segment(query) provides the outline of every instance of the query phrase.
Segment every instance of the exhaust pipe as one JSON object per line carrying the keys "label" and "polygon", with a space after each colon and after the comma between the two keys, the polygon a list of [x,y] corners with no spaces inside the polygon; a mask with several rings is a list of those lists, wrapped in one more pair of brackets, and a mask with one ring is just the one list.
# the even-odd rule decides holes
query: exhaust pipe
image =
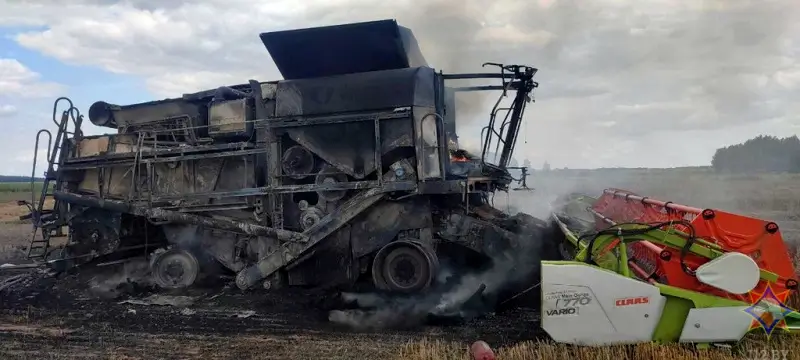
{"label": "exhaust pipe", "polygon": [[96,126],[112,128],[117,128],[117,123],[113,112],[121,110],[120,106],[101,101],[97,101],[90,106],[89,111],[89,120]]}

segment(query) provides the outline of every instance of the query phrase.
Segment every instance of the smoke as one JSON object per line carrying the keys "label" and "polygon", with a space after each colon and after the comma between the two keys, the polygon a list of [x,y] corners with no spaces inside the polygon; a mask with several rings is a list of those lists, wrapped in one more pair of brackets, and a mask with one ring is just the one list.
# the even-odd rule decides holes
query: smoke
{"label": "smoke", "polygon": [[[515,280],[511,271],[513,266],[501,263],[482,273],[465,275],[449,286],[441,282],[437,283],[437,287],[446,287],[450,290],[436,290],[421,295],[401,297],[374,293],[359,294],[355,293],[342,293],[342,300],[346,303],[357,306],[357,309],[343,310],[334,310],[329,313],[329,321],[356,329],[365,330],[413,328],[424,324],[433,319],[445,319],[468,320],[492,310],[492,306],[484,297],[493,297],[501,286]],[[453,273],[450,268],[439,273],[438,278],[447,277],[447,273]]]}
{"label": "smoke", "polygon": [[541,246],[547,233],[542,228],[532,228],[522,217],[520,226],[512,237],[518,242],[518,246],[496,254],[491,257],[491,266],[485,270],[473,272],[465,272],[455,267],[444,264],[437,277],[437,282],[428,293],[406,296],[400,296],[376,293],[342,293],[342,300],[356,309],[334,310],[329,313],[329,321],[360,330],[411,328],[422,325],[430,321],[467,321],[493,311],[503,300],[538,283],[539,265],[541,261]]}
{"label": "smoke", "polygon": [[[517,154],[529,152],[539,161],[592,167],[646,162],[641,146],[648,142],[665,141],[669,133],[656,139],[642,137],[660,131],[717,129],[778,117],[791,111],[781,110],[780,104],[791,96],[789,89],[796,85],[796,43],[793,36],[799,4],[788,0],[754,1],[749,0],[677,2],[646,1],[641,2],[554,0],[526,1],[439,0],[425,3],[398,3],[377,8],[367,5],[342,13],[327,7],[321,21],[327,24],[392,17],[413,30],[429,63],[446,72],[482,72],[481,62],[527,64],[541,69],[537,77],[542,86],[537,91],[537,103],[528,110],[526,120],[536,122],[521,128],[520,139],[530,139],[530,145],[517,145]],[[477,137],[499,92],[458,94],[457,117],[460,140]],[[590,144],[604,138],[615,142],[601,151],[591,149]],[[689,159],[670,155],[656,167]]]}
{"label": "smoke", "polygon": [[[505,56],[502,50],[509,44],[505,39],[499,39],[491,30],[487,31],[487,21],[494,21],[485,12],[488,7],[495,7],[489,1],[433,0],[424,2],[396,2],[391,4],[380,2],[361,2],[345,11],[341,11],[340,4],[307,9],[304,19],[313,19],[310,26],[327,25],[391,18],[397,19],[399,25],[410,28],[418,42],[423,55],[430,66],[445,73],[500,72],[498,67],[481,67],[484,62],[533,61],[529,55],[524,58]],[[481,91],[456,94],[456,117],[458,126],[486,122],[492,105],[500,95],[500,91]],[[446,86],[453,87],[483,85],[501,85],[500,79],[483,79],[479,80],[449,80]]]}
{"label": "smoke", "polygon": [[[401,25],[408,27],[413,31],[420,45],[423,54],[432,67],[445,73],[497,73],[501,70],[494,66],[482,67],[484,62],[496,62],[503,63],[507,61],[527,61],[521,58],[511,59],[502,57],[501,50],[489,43],[486,31],[485,14],[481,13],[484,3],[475,1],[435,0],[401,9],[396,16]],[[468,133],[488,124],[491,108],[501,95],[500,91],[455,92],[455,115],[457,132],[463,142],[470,138],[477,138],[478,134]],[[502,85],[500,79],[464,79],[462,80],[449,80],[445,86],[456,87],[494,85]],[[474,153],[478,153],[479,145],[473,145],[468,149]],[[504,104],[511,100],[506,99]]]}
{"label": "smoke", "polygon": [[203,238],[198,231],[198,226],[192,225],[181,225],[175,226],[172,225],[168,226],[164,226],[163,229],[169,240],[169,242],[179,248],[186,250],[193,250],[202,246],[201,239]]}
{"label": "smoke", "polygon": [[[495,72],[500,71],[496,67],[482,68],[483,62],[498,62],[497,56],[479,49],[482,39],[482,34],[485,27],[484,20],[480,13],[481,9],[481,2],[449,0],[435,0],[429,2],[415,3],[395,13],[401,25],[410,28],[419,42],[422,52],[431,66],[446,73]],[[491,100],[496,99],[500,93],[495,91],[482,91],[478,92],[459,92],[455,93],[456,118],[457,126],[488,120]],[[454,80],[447,86],[500,85],[500,80],[483,79],[481,80]]]}
{"label": "smoke", "polygon": [[235,269],[237,268],[237,264],[233,255],[236,251],[236,238],[232,236],[228,236],[216,237],[209,235],[208,231],[196,225],[167,225],[163,227],[165,233],[172,248],[180,249],[192,254],[198,262],[199,266],[203,270],[200,275],[203,280],[213,278],[213,275],[220,275],[224,272],[220,265]]}
{"label": "smoke", "polygon": [[112,269],[105,267],[98,267],[97,272],[88,280],[89,292],[95,296],[102,298],[107,298],[111,299],[116,298],[126,293],[133,291],[138,287],[148,287],[153,285],[150,275],[148,260],[136,258],[125,262],[120,265],[109,265]]}
{"label": "smoke", "polygon": [[[90,291],[93,295],[103,298],[116,298],[122,295],[156,286],[151,273],[150,262],[144,258],[133,258],[121,264],[116,264],[98,267],[96,273],[91,273],[91,277],[87,282]],[[202,234],[198,233],[198,226],[180,226],[168,225],[163,227],[171,245],[175,248],[191,252],[199,262],[204,271],[201,278],[205,279],[209,275],[213,275],[215,270],[218,270],[217,263],[202,249],[207,248],[202,242]],[[218,242],[225,242],[224,238]],[[213,246],[210,250],[214,250]]]}
{"label": "smoke", "polygon": [[[676,198],[669,193],[672,189],[676,189],[673,193],[680,194],[680,187],[664,187],[665,181],[656,174],[650,174],[644,169],[640,170],[630,169],[594,170],[555,170],[547,171],[530,169],[526,182],[531,190],[512,190],[506,193],[498,192],[491,198],[493,206],[510,214],[525,213],[540,219],[549,219],[553,211],[562,205],[562,199],[573,194],[579,194],[597,197],[601,195],[603,190],[609,188],[618,188],[627,189],[634,192],[642,192],[648,196],[663,197],[666,192],[670,200],[683,201],[682,198]],[[679,171],[678,174],[666,180],[681,176]],[[680,182],[672,181],[676,186]],[[659,188],[663,191],[652,191]]]}

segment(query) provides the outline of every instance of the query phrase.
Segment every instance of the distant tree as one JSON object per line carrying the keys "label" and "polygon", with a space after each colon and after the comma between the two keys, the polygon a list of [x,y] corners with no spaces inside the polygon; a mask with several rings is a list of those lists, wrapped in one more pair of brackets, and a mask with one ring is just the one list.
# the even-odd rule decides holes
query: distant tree
{"label": "distant tree", "polygon": [[741,143],[717,149],[711,160],[712,167],[719,172],[751,173],[770,172],[789,172],[796,173],[800,172],[800,139],[796,136],[781,138],[770,136],[761,135]]}

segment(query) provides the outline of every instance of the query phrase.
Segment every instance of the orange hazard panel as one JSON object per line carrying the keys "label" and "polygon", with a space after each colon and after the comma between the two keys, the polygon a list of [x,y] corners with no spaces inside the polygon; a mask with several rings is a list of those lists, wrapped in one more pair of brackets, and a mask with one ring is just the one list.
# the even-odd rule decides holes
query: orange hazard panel
{"label": "orange hazard panel", "polygon": [[[719,246],[723,252],[732,251],[743,253],[754,259],[760,268],[774,273],[779,276],[778,282],[771,284],[774,291],[781,292],[789,289],[796,290],[797,282],[794,266],[777,224],[772,222],[713,209],[701,209],[653,199],[618,189],[606,189],[603,194],[593,205],[598,228],[607,228],[610,223],[645,223],[649,224],[683,220],[684,223],[671,225],[676,229],[687,234],[694,233],[695,237]],[[664,245],[643,241],[629,244],[632,257],[637,260],[637,272],[640,276],[657,278],[660,282],[682,288],[740,300],[749,301],[747,294],[741,295],[732,294],[699,282],[690,272],[709,260],[690,254],[686,255],[683,262],[680,261],[680,249],[668,248]],[[767,282],[762,280],[753,292],[762,292],[766,288]]]}

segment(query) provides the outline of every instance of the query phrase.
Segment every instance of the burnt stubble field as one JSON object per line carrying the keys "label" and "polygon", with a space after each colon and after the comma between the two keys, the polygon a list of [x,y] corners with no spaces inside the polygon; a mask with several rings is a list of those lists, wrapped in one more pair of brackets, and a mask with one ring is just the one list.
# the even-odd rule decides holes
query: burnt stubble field
{"label": "burnt stubble field", "polygon": [[[0,271],[1,280],[17,279],[15,283],[0,292],[0,359],[112,358],[117,359],[227,358],[290,359],[340,358],[469,359],[468,347],[473,341],[484,340],[493,346],[501,359],[553,359],[567,356],[578,359],[650,359],[654,358],[699,359],[747,358],[750,350],[788,350],[785,358],[800,359],[794,337],[782,336],[766,342],[758,333],[737,348],[696,351],[687,347],[645,345],[632,347],[580,348],[551,344],[542,339],[534,310],[514,309],[464,323],[389,331],[347,329],[327,321],[328,310],[336,303],[336,293],[319,290],[240,291],[228,281],[207,284],[184,293],[155,293],[146,286],[124,283],[121,277],[110,277],[100,272],[89,272],[52,278],[33,270]],[[560,195],[575,191],[597,195],[606,187],[622,188],[663,200],[699,207],[712,207],[756,216],[778,222],[787,243],[800,242],[800,176],[784,174],[742,175],[720,175],[704,169],[629,169],[625,170],[566,170],[534,173],[527,181],[533,192],[515,191],[509,196],[500,193],[495,196],[495,207],[517,209],[541,218],[548,214],[547,203]],[[32,227],[16,218],[25,212],[14,203],[17,198],[30,197],[27,193],[3,192],[0,196],[0,264],[25,262],[24,251]],[[133,274],[140,270],[134,265],[118,266],[117,273]]]}

